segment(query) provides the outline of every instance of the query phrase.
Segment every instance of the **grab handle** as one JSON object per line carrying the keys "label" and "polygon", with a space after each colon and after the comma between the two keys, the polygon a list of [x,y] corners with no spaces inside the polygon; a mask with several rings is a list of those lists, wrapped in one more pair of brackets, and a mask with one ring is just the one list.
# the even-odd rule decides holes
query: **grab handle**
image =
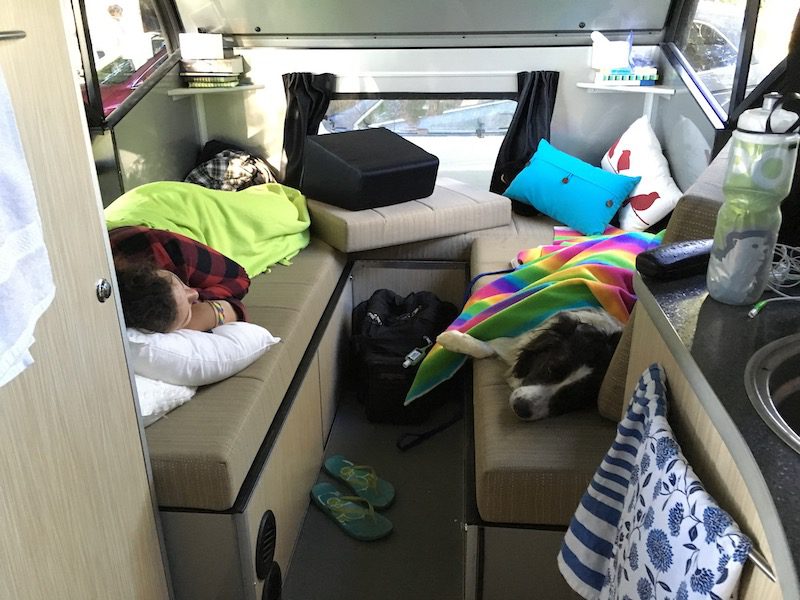
{"label": "grab handle", "polygon": [[6,40],[21,39],[26,37],[26,32],[21,30],[11,30],[7,31],[0,31],[0,40]]}

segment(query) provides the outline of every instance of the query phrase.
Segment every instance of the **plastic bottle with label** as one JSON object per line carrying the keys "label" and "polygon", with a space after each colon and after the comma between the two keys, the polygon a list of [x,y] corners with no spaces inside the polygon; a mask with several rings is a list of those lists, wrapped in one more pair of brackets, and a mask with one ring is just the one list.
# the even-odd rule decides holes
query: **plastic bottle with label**
{"label": "plastic bottle with label", "polygon": [[797,114],[782,108],[782,97],[776,93],[765,94],[762,108],[745,111],[740,117],[733,138],[723,189],[725,200],[717,216],[713,243],[707,274],[707,286],[711,297],[720,302],[735,305],[752,304],[760,298],[768,284],[781,218],[780,205],[791,189],[800,137],[797,132],[799,118]]}

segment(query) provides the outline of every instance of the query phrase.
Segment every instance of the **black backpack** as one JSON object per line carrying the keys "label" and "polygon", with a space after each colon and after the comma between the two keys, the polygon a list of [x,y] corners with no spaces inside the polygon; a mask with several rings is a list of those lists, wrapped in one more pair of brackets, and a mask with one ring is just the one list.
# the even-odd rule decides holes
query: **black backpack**
{"label": "black backpack", "polygon": [[419,363],[438,335],[448,327],[459,313],[453,304],[441,300],[431,292],[416,292],[403,297],[388,289],[377,290],[368,300],[356,306],[353,312],[351,345],[358,375],[358,398],[364,404],[368,421],[401,424],[422,423],[434,408],[440,406],[448,397],[448,386],[439,386],[429,394],[416,400],[408,406],[403,406],[406,394],[412,384]]}

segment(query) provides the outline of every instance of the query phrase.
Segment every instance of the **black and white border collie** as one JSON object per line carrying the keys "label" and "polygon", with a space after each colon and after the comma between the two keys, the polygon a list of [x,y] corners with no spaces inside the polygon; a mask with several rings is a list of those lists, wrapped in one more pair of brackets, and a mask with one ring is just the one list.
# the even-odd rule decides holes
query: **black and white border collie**
{"label": "black and white border collie", "polygon": [[446,349],[476,358],[497,356],[510,366],[506,378],[512,390],[509,401],[512,409],[519,418],[532,421],[591,406],[596,402],[602,381],[621,335],[622,324],[602,309],[578,309],[556,313],[531,330],[513,338],[498,338],[485,342],[458,331],[444,331],[436,340]]}

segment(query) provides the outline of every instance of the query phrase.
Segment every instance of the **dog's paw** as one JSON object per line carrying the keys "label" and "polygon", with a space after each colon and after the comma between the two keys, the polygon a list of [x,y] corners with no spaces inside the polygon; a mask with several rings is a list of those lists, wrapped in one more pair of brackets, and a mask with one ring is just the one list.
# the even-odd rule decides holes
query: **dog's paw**
{"label": "dog's paw", "polygon": [[437,342],[446,349],[450,351],[467,355],[476,358],[486,358],[495,354],[494,350],[486,343],[476,339],[468,334],[455,330],[451,330],[441,333],[437,338]]}
{"label": "dog's paw", "polygon": [[455,330],[449,330],[443,332],[437,336],[436,341],[446,349],[452,351],[452,352],[465,353],[462,349],[465,345],[464,338],[469,336],[459,331]]}

